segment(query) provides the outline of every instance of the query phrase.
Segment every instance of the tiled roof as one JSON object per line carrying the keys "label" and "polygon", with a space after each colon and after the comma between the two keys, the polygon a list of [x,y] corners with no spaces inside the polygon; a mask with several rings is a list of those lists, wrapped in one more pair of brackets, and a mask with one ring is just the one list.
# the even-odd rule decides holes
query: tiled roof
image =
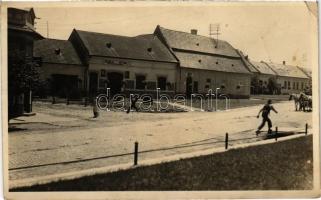
{"label": "tiled roof", "polygon": [[306,74],[301,70],[298,67],[294,66],[280,64],[272,63],[266,63],[278,74],[276,75],[289,77],[304,78],[308,78]]}
{"label": "tiled roof", "polygon": [[42,58],[42,62],[50,63],[71,64],[81,65],[82,64],[78,55],[71,42],[65,40],[47,39],[42,39],[44,40],[39,40],[34,42],[34,56],[36,57],[40,57]]}
{"label": "tiled roof", "polygon": [[266,64],[267,63],[262,62],[250,61],[255,68],[262,74],[272,75],[276,75],[276,74],[271,68],[271,67]]}
{"label": "tiled roof", "polygon": [[300,69],[310,78],[312,78],[312,71],[309,69],[308,69],[301,67],[297,67]]}
{"label": "tiled roof", "polygon": [[248,69],[249,71],[253,73],[257,73],[259,72],[253,65],[250,61],[249,62],[248,56],[245,56],[242,51],[237,50],[237,51],[241,57],[244,64]]}
{"label": "tiled roof", "polygon": [[211,70],[224,72],[228,72],[241,73],[250,74],[250,72],[245,68],[243,63],[241,59],[234,59],[217,56],[209,55],[205,55],[192,53],[182,52],[175,51],[175,54],[180,61],[180,63],[181,67],[192,68],[202,69],[207,70]]}
{"label": "tiled roof", "polygon": [[162,42],[155,36],[151,34],[147,35],[142,35],[134,37],[130,37],[99,33],[75,30],[79,36],[90,55],[91,55],[122,58],[139,59],[155,61],[170,62],[178,62]]}
{"label": "tiled roof", "polygon": [[190,33],[178,31],[166,29],[162,27],[158,26],[157,27],[155,31],[156,34],[161,34],[165,39],[169,46],[174,50],[174,49],[178,49],[192,51],[212,54],[216,54],[224,56],[236,57],[240,57],[240,56],[236,51],[228,42],[221,40],[218,41],[218,45],[216,45],[217,41],[212,38],[204,36],[199,35],[195,35]]}

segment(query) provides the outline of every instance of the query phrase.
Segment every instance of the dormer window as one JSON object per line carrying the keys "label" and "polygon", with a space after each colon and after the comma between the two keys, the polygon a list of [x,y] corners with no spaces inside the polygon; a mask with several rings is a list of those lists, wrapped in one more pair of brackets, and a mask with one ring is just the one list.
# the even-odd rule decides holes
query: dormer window
{"label": "dormer window", "polygon": [[106,42],[106,47],[109,48],[111,48],[112,45],[109,41],[107,44]]}
{"label": "dormer window", "polygon": [[199,63],[201,63],[201,60],[198,60]]}
{"label": "dormer window", "polygon": [[61,52],[60,48],[56,48],[55,50],[55,54],[58,55],[62,54],[61,53]]}
{"label": "dormer window", "polygon": [[152,52],[152,48],[148,48],[147,50],[148,52]]}

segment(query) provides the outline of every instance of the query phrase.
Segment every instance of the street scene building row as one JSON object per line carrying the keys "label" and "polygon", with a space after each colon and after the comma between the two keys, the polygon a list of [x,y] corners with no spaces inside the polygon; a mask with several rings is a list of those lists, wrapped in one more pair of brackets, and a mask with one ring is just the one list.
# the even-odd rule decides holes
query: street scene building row
{"label": "street scene building row", "polygon": [[[158,25],[153,32],[132,37],[85,31],[74,29],[67,40],[60,40],[43,37],[35,31],[34,24],[35,14],[33,9],[24,9],[8,8],[8,34],[9,92],[24,93],[24,99],[20,99],[14,94],[9,94],[10,102],[25,101],[31,95],[41,97],[55,96],[66,98],[77,98],[94,96],[101,92],[105,92],[107,87],[111,88],[111,94],[124,93],[144,93],[155,94],[157,87],[164,93],[171,95],[179,93],[189,96],[193,93],[205,94],[210,89],[226,94],[233,98],[247,98],[252,94],[287,94],[311,91],[311,73],[297,66],[290,66],[284,62],[280,64],[262,61],[258,62],[251,59],[241,51],[235,48],[226,41],[198,35],[196,28],[186,32],[171,30]],[[25,61],[29,59],[34,63],[39,74],[39,83],[37,89],[32,89],[32,80],[22,84],[21,91],[15,89],[16,72],[10,71],[16,63],[20,56]]]}

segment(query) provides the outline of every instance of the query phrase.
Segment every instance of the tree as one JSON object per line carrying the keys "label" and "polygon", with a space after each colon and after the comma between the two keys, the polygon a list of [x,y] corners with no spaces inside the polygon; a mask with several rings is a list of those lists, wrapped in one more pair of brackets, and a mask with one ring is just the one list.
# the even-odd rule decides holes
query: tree
{"label": "tree", "polygon": [[276,92],[278,88],[276,79],[275,77],[271,77],[268,79],[268,83],[267,87],[269,94],[275,94],[275,92]]}
{"label": "tree", "polygon": [[37,64],[32,61],[32,59],[27,59],[21,56],[21,54],[16,54],[13,56],[9,57],[8,62],[8,84],[9,118],[15,117],[22,113],[17,111],[16,107],[18,106],[16,99],[22,96],[26,93],[34,90],[38,87],[40,82],[39,79],[39,73],[37,69]]}
{"label": "tree", "polygon": [[251,84],[252,94],[257,94],[259,89],[259,81],[257,76],[255,76],[251,78]]}

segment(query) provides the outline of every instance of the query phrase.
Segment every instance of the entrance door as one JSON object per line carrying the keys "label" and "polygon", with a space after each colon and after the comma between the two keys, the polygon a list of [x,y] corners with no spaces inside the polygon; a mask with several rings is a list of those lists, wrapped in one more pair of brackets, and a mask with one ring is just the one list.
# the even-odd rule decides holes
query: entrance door
{"label": "entrance door", "polygon": [[186,79],[186,94],[187,98],[191,98],[190,97],[192,93],[193,84],[192,86],[193,80],[192,82],[192,77],[188,76]]}
{"label": "entrance door", "polygon": [[107,75],[109,81],[109,85],[107,86],[109,86],[111,95],[120,94],[122,86],[123,80],[123,74],[121,73],[115,72],[111,72],[107,74]]}
{"label": "entrance door", "polygon": [[90,72],[89,79],[89,94],[92,95],[96,95],[98,87],[98,74],[95,72]]}

